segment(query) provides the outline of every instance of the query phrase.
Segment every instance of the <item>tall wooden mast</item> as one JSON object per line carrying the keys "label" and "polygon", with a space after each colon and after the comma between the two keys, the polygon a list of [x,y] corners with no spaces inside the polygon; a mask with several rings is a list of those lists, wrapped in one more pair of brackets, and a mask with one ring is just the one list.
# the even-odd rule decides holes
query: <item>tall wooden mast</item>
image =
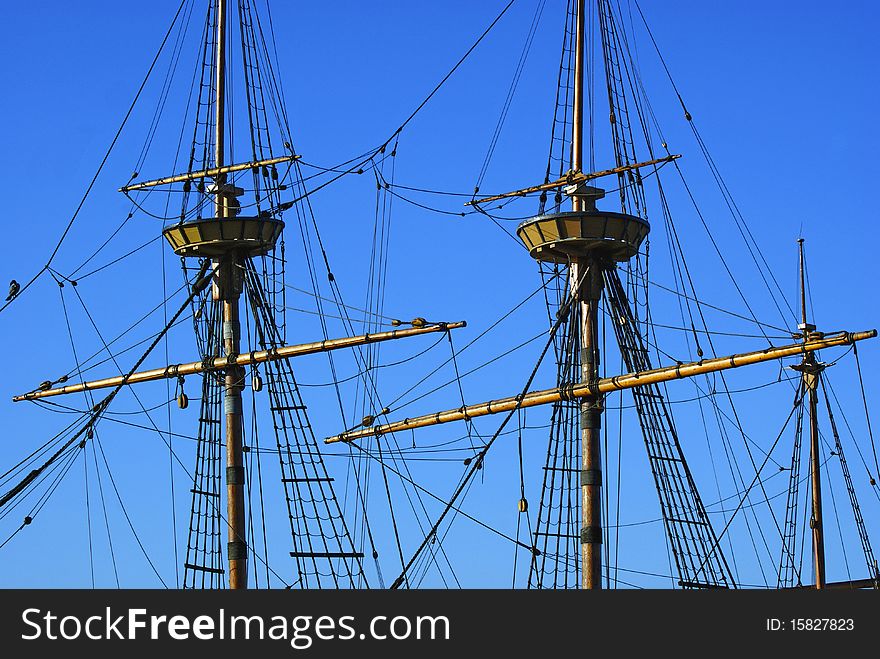
{"label": "tall wooden mast", "polygon": [[[242,444],[242,393],[244,374],[243,368],[237,364],[227,367],[224,380],[224,403],[225,423],[228,543],[227,547],[228,581],[230,589],[247,589],[247,546],[244,501],[244,474]],[[222,303],[224,350],[227,356],[238,355],[240,351],[240,332],[239,307],[241,288],[241,257],[233,249],[216,260],[217,283],[214,294]],[[225,163],[225,122],[226,34],[227,0],[216,0],[215,123],[215,168],[222,168]],[[227,217],[228,201],[224,173],[219,173],[215,179],[215,203],[216,217],[221,220]]]}
{"label": "tall wooden mast", "polygon": [[[591,396],[583,399],[581,403],[582,469],[580,481],[582,490],[582,527],[581,531],[582,585],[583,589],[600,589],[602,572],[601,551],[602,536],[601,499],[602,474],[600,450],[600,434],[602,407],[599,397]],[[603,287],[602,266],[597,255],[589,252],[573,259],[570,268],[570,283],[580,305],[581,371],[583,382],[594,382],[598,376],[599,353],[598,330],[598,307]],[[585,0],[577,0],[573,108],[572,116],[571,169],[573,173],[582,172],[584,118]],[[572,211],[579,212],[585,210],[585,197],[575,193],[572,197]]]}
{"label": "tall wooden mast", "polygon": [[[825,589],[825,564],[824,537],[822,517],[821,478],[820,467],[821,461],[818,422],[818,383],[825,366],[816,360],[813,350],[805,352],[801,365],[794,367],[802,373],[804,387],[808,398],[810,433],[810,451],[811,509],[810,527],[812,531],[812,538],[815,580],[815,589]],[[801,309],[801,323],[798,328],[802,333],[805,344],[815,333],[815,325],[807,322],[804,249],[802,237],[798,240],[799,248],[800,295]]]}

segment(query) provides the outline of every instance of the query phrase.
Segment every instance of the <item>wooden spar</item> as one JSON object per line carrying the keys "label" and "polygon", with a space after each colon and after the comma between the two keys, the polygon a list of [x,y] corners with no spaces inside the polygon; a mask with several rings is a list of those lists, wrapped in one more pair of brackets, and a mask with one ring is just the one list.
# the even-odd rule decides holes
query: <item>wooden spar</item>
{"label": "wooden spar", "polygon": [[854,342],[877,337],[877,329],[856,333],[843,332],[821,338],[812,338],[805,342],[770,348],[758,351],[737,354],[600,379],[591,384],[586,383],[574,384],[569,387],[530,392],[521,397],[509,397],[376,426],[350,431],[325,439],[325,443],[348,442],[363,438],[440,424],[557,402],[564,399],[581,398],[636,387],[647,384],[658,383],[780,359],[826,348],[849,345]]}
{"label": "wooden spar", "polygon": [[298,155],[289,155],[269,159],[222,166],[174,175],[168,177],[135,183],[119,188],[119,192],[129,192],[172,183],[196,180],[206,178],[213,178],[234,172],[258,168],[298,160],[302,157]]}
{"label": "wooden spar", "polygon": [[17,402],[85,391],[171,378],[225,369],[232,365],[244,366],[263,362],[274,361],[372,343],[405,338],[418,335],[463,328],[468,324],[464,321],[451,323],[439,323],[416,327],[341,338],[289,346],[283,346],[267,350],[246,352],[238,355],[231,360],[226,357],[218,357],[206,362],[194,362],[172,365],[156,369],[134,373],[130,377],[119,376],[51,389],[34,391],[14,397],[12,401]]}
{"label": "wooden spar", "polygon": [[538,192],[551,190],[565,186],[572,185],[607,176],[621,173],[648,166],[672,161],[681,157],[680,153],[660,158],[590,173],[584,173],[573,167],[571,172],[565,176],[555,181],[502,194],[469,201],[464,205],[476,205],[513,197],[519,197]]}

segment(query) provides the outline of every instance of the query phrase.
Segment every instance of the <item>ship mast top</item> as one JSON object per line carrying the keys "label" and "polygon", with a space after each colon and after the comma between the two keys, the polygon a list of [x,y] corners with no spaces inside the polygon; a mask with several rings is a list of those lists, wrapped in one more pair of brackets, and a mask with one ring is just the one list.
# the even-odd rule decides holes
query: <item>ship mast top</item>
{"label": "ship mast top", "polygon": [[826,365],[816,361],[814,350],[807,350],[806,347],[811,338],[823,336],[816,329],[815,325],[807,322],[806,287],[806,268],[804,250],[804,239],[800,237],[798,241],[799,253],[799,289],[801,312],[801,322],[798,328],[802,334],[805,348],[801,364],[790,367],[802,374],[802,391],[808,402],[810,434],[810,457],[811,513],[810,524],[813,548],[813,561],[816,590],[825,588],[825,559],[822,503],[820,438],[818,424],[818,390],[822,373]]}

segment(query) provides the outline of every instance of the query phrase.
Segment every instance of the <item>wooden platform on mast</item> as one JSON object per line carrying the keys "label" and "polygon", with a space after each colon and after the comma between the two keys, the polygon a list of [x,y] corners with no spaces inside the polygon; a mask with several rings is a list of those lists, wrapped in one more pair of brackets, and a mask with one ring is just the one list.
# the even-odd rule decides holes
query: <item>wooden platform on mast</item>
{"label": "wooden platform on mast", "polygon": [[258,256],[266,254],[273,249],[284,227],[283,221],[267,216],[247,216],[202,218],[172,225],[163,230],[163,234],[176,254],[181,256],[217,258],[230,253],[236,253],[243,256]]}
{"label": "wooden platform on mast", "polygon": [[567,194],[583,199],[583,210],[538,215],[520,224],[517,228],[517,234],[535,260],[556,263],[570,263],[590,254],[615,261],[626,261],[635,256],[651,228],[646,220],[633,215],[597,209],[594,201],[604,196],[604,190],[580,184]]}
{"label": "wooden platform on mast", "polygon": [[616,261],[626,261],[633,257],[649,231],[649,224],[641,218],[621,213],[594,210],[590,211],[554,213],[538,216],[520,224],[517,228],[517,234],[535,260],[559,263],[567,263],[589,252],[596,252]]}

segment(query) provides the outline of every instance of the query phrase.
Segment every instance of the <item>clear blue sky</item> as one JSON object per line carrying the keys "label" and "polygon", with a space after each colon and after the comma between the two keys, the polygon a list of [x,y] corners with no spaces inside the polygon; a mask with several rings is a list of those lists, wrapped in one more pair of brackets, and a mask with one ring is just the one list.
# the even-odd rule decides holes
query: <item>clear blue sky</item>
{"label": "clear blue sky", "polygon": [[[667,64],[726,182],[793,306],[796,292],[796,238],[806,238],[815,323],[823,330],[877,327],[875,189],[878,170],[876,3],[642,1],[642,6]],[[176,1],[130,4],[97,1],[20,3],[6,10],[0,53],[0,165],[8,238],[0,279],[26,281],[45,263],[111,139],[176,9]],[[504,5],[503,1],[275,3],[273,8],[281,74],[298,151],[310,162],[330,166],[380,144],[427,94]],[[535,267],[525,252],[486,219],[437,214],[395,201],[386,314],[470,322],[454,339],[461,346],[540,285]],[[475,183],[536,5],[518,0],[503,21],[404,132],[398,149],[396,181],[409,186],[470,193]],[[7,371],[0,387],[0,421],[6,429],[1,472],[69,423],[67,416],[8,401],[74,365],[57,286],[46,275],[0,316]],[[31,526],[1,550],[14,569],[5,571],[1,586],[90,586],[89,523],[97,586],[115,586],[93,472],[77,463]],[[564,2],[549,0],[485,184],[486,191],[513,189],[543,180]],[[681,165],[718,243],[762,321],[780,323],[695,143],[644,30],[637,22],[638,54],[647,91],[672,152],[684,154]],[[107,425],[101,438],[133,524],[166,582],[175,584],[168,450],[155,433]],[[128,204],[115,190],[128,179],[146,134],[168,61],[164,59],[53,266],[64,275],[76,268],[126,216]],[[375,201],[373,178],[345,179],[311,200],[337,278],[349,304],[363,303]],[[169,286],[180,283],[176,260],[157,244],[81,283],[78,289],[104,336],[114,336],[163,300],[163,258]],[[508,587],[514,562],[511,544],[460,518],[445,543],[463,585]],[[746,312],[679,184],[669,175],[670,203],[703,299],[738,313]],[[499,443],[463,508],[508,533],[515,533],[519,482],[514,441]],[[623,524],[658,517],[639,432],[632,421],[626,428]],[[539,341],[463,380],[468,403],[516,392],[537,358]],[[770,446],[788,411],[790,390],[780,385],[738,397],[746,430],[759,446]],[[547,329],[543,303],[537,297],[487,341],[459,358],[465,371]],[[190,42],[173,92],[142,175],[164,176],[173,157],[193,53]],[[734,492],[728,474],[716,487],[697,407],[677,406],[682,440],[708,503]],[[158,586],[104,481],[108,513],[122,586]],[[647,524],[622,533],[621,567],[669,574],[660,525]],[[870,453],[851,354],[830,375],[866,458]],[[449,355],[442,344],[405,368],[381,375],[380,389],[391,400]],[[159,221],[138,216],[94,263],[103,265],[158,234]],[[413,463],[414,474],[440,496],[450,494],[464,467],[456,461]],[[319,438],[343,429],[329,389],[305,389]],[[880,507],[853,447],[848,454],[872,537],[880,543]],[[530,500],[536,511],[546,433],[537,429],[525,437]],[[80,358],[101,345],[69,289],[64,289]],[[672,285],[659,206],[653,203],[654,282]],[[374,525],[381,540],[386,580],[397,574],[385,503],[376,498]],[[449,388],[406,407],[404,416],[460,404],[458,389]],[[184,546],[188,502],[186,476],[177,469],[174,477],[179,547]],[[292,341],[320,338],[312,315],[290,312]],[[779,369],[771,365],[730,379],[735,389],[771,382]],[[303,382],[327,381],[326,360],[306,359],[297,367]],[[657,322],[675,323],[678,305],[658,291],[652,299]],[[169,346],[172,362],[195,359],[191,338],[179,331]],[[749,541],[737,551],[747,583],[762,583]],[[172,412],[175,432],[194,432],[195,408]],[[864,373],[877,372],[880,348],[868,343],[860,351]],[[760,340],[720,338],[722,352],[758,348]],[[418,442],[438,443],[465,433],[461,427],[425,433]],[[389,361],[433,344],[431,339],[383,351]],[[848,561],[858,575],[858,541],[845,522]],[[296,247],[289,252],[292,284],[305,287]],[[460,210],[458,198],[413,197],[448,210]],[[20,524],[18,512],[0,522],[0,543]],[[164,385],[143,391],[147,408],[164,401]],[[162,326],[159,314],[131,335],[139,340]],[[411,520],[405,523],[406,555],[420,538]],[[645,586],[670,583],[631,574],[622,578]],[[674,400],[694,396],[692,385],[670,389]],[[290,306],[312,309],[311,299],[291,293]],[[835,503],[843,520],[850,518],[844,490]],[[135,400],[120,396],[118,412],[136,412]],[[535,385],[552,386],[552,372],[544,368]],[[728,318],[709,318],[716,331],[731,327]],[[880,392],[869,375],[867,400],[876,401]],[[174,443],[185,463],[193,443]],[[841,558],[840,541],[833,537],[828,556]],[[767,486],[774,495],[785,488],[785,476]],[[599,168],[613,164],[611,153],[597,154]],[[773,456],[787,464],[788,444]],[[162,428],[168,418],[161,408],[154,416]],[[748,323],[732,324],[735,332],[750,332]],[[327,457],[334,470],[347,458]],[[353,361],[342,361],[343,373],[352,373]],[[443,585],[430,573],[424,585]],[[94,373],[115,374],[111,363]],[[491,434],[492,420],[478,426]],[[608,129],[600,116],[596,132]]]}

